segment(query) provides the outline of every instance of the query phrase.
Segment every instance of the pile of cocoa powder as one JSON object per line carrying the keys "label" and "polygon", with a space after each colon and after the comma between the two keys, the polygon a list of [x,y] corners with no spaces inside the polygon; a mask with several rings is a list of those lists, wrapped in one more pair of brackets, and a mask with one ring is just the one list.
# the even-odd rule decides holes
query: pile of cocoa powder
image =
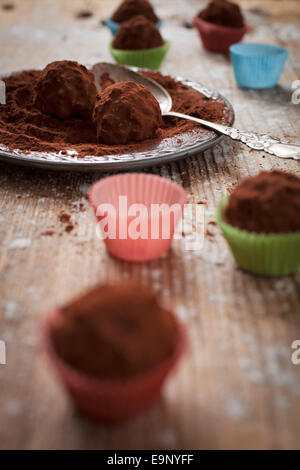
{"label": "pile of cocoa powder", "polygon": [[[91,120],[74,117],[63,120],[41,113],[34,105],[36,94],[36,85],[43,71],[34,70],[14,74],[4,79],[6,84],[7,105],[0,105],[0,144],[11,150],[19,149],[25,153],[30,153],[31,151],[65,153],[69,150],[75,150],[80,158],[89,155],[99,156],[135,152],[152,146],[161,139],[170,138],[183,133],[199,129],[199,125],[190,121],[174,118],[164,118],[162,126],[158,131],[156,138],[140,143],[135,143],[123,145],[112,145],[98,144],[95,126]],[[222,123],[227,107],[223,101],[209,99],[199,92],[167,76],[163,76],[158,72],[149,71],[144,74],[155,80],[165,87],[172,97],[173,101],[173,110],[216,122]],[[106,86],[113,82],[108,77],[104,77]]]}

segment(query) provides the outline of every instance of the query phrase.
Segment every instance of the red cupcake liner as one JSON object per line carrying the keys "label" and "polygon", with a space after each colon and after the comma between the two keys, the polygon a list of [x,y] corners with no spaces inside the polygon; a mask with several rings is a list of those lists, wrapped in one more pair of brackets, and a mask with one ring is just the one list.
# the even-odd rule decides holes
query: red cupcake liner
{"label": "red cupcake liner", "polygon": [[[187,193],[181,186],[167,179],[155,175],[140,173],[130,173],[111,176],[96,182],[92,187],[89,194],[89,200],[94,209],[97,218],[100,223],[104,216],[100,213],[99,208],[104,204],[109,204],[115,208],[116,214],[110,218],[111,223],[115,217],[117,232],[114,237],[108,237],[104,238],[107,250],[114,256],[128,261],[141,262],[152,260],[162,256],[170,249],[176,226],[181,216],[184,205],[187,201]],[[126,196],[128,208],[134,204],[141,204],[148,210],[147,214],[143,219],[147,228],[148,233],[146,238],[135,238],[131,236],[130,231],[131,219],[127,217],[128,211],[119,207],[119,196]],[[169,207],[175,204],[177,209],[169,216],[167,210],[156,217],[150,213],[152,204],[164,204]],[[123,223],[124,228],[122,232],[126,234],[125,239],[118,229],[119,223]],[[163,233],[165,223],[169,224],[169,231]],[[151,231],[152,225],[158,228],[154,236]]]}
{"label": "red cupcake liner", "polygon": [[249,28],[246,24],[243,28],[232,28],[218,25],[204,21],[196,16],[194,19],[194,23],[198,31],[200,37],[202,41],[204,48],[214,52],[229,54],[229,47],[233,44],[240,42],[244,36],[249,30]]}
{"label": "red cupcake liner", "polygon": [[151,407],[160,396],[163,384],[185,349],[187,342],[187,338],[185,329],[175,316],[178,328],[178,338],[176,348],[171,356],[147,372],[134,378],[119,380],[93,378],[75,370],[61,359],[56,353],[51,336],[52,325],[59,321],[60,309],[53,309],[46,317],[43,323],[42,334],[43,343],[48,357],[77,410],[88,419],[94,422],[112,424],[126,420],[135,416]]}

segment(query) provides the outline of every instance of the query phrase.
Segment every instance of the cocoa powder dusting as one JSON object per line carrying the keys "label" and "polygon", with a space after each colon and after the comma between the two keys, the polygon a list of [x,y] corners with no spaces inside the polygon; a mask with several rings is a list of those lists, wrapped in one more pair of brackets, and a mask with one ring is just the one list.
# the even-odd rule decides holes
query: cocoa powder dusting
{"label": "cocoa powder dusting", "polygon": [[162,46],[164,42],[160,33],[155,24],[141,15],[132,18],[121,25],[117,33],[113,42],[113,47],[122,50],[143,50]]}
{"label": "cocoa powder dusting", "polygon": [[[161,112],[159,104],[148,88],[133,82],[120,82],[112,85],[106,88],[98,95],[95,107],[93,119],[97,129],[97,133],[98,141],[113,145],[122,143],[125,144],[132,141],[142,141],[155,136],[158,129],[162,121]],[[118,128],[118,134],[114,131]]]}
{"label": "cocoa powder dusting", "polygon": [[293,174],[283,172],[275,170],[271,172],[262,172],[255,176],[244,179],[240,185],[231,194],[225,212],[225,218],[228,223],[234,226],[251,232],[262,233],[284,233],[300,231],[300,178]]}
{"label": "cocoa powder dusting", "polygon": [[124,0],[120,5],[113,15],[112,18],[113,22],[122,23],[137,15],[141,15],[153,22],[156,23],[160,20],[156,15],[151,4],[148,0]]}
{"label": "cocoa powder dusting", "polygon": [[70,233],[74,228],[74,226],[72,222],[71,221],[71,215],[63,211],[61,211],[58,217],[60,222],[64,225],[64,230],[66,233]]}
{"label": "cocoa powder dusting", "polygon": [[[91,120],[77,117],[70,117],[63,121],[53,116],[44,114],[34,106],[37,86],[43,71],[24,71],[5,78],[7,94],[7,105],[0,105],[0,143],[11,150],[19,149],[25,153],[30,153],[30,151],[65,153],[69,150],[75,150],[80,158],[89,155],[96,155],[100,156],[132,152],[142,150],[155,144],[158,139],[171,138],[179,134],[199,129],[199,125],[190,121],[174,118],[164,118],[160,128],[155,139],[149,139],[141,143],[132,143],[125,145],[112,145],[98,144],[96,128]],[[144,74],[156,80],[168,90],[173,100],[173,110],[216,122],[221,123],[223,119],[226,107],[224,103],[220,101],[209,99],[200,93],[169,77],[164,77],[158,72],[149,71]],[[113,82],[107,75],[104,79],[107,85]]]}
{"label": "cocoa powder dusting", "polygon": [[77,370],[89,375],[102,378],[121,379],[133,377],[145,372],[170,356],[176,347],[177,337],[177,326],[172,314],[160,306],[155,295],[150,291],[133,282],[126,281],[115,285],[98,286],[61,309],[61,319],[53,326],[52,336],[57,354],[67,363]]}
{"label": "cocoa powder dusting", "polygon": [[215,24],[222,26],[234,28],[242,28],[244,25],[244,19],[239,6],[233,2],[225,0],[213,0],[198,14],[199,18],[207,22]]}

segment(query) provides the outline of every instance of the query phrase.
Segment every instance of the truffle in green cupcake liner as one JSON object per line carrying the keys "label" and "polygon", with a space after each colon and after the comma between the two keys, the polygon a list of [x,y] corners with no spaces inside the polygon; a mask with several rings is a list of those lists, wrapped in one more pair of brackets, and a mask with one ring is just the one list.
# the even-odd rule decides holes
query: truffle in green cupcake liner
{"label": "truffle in green cupcake liner", "polygon": [[224,220],[224,210],[228,202],[228,198],[224,198],[218,202],[217,207],[216,219],[219,226],[232,251],[236,261],[241,268],[254,274],[268,276],[282,276],[294,273],[300,268],[300,232],[284,234],[258,234],[253,232],[249,232],[232,226]]}
{"label": "truffle in green cupcake liner", "polygon": [[156,70],[159,69],[164,58],[169,49],[170,45],[170,41],[165,41],[163,46],[142,50],[126,50],[114,49],[112,42],[110,45],[110,50],[113,57],[118,64],[123,65],[128,65],[135,66],[143,68],[147,68]]}

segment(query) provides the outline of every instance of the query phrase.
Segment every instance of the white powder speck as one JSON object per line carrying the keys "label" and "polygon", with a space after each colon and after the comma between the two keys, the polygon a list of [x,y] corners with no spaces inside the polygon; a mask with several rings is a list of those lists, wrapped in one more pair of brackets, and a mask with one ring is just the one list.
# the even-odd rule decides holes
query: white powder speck
{"label": "white powder speck", "polygon": [[159,446],[165,449],[171,448],[175,448],[177,442],[177,438],[173,430],[165,430],[158,434],[158,442]]}
{"label": "white powder speck", "polygon": [[87,195],[89,191],[90,187],[90,185],[88,184],[83,183],[85,184],[81,184],[79,187],[80,192],[85,195]]}
{"label": "white powder speck", "polygon": [[279,397],[275,400],[275,406],[280,410],[285,410],[289,408],[290,406],[290,402],[288,398],[283,396]]}
{"label": "white powder speck", "polygon": [[5,303],[4,310],[4,315],[5,319],[12,319],[15,315],[15,311],[16,313],[17,306],[16,302],[12,301],[8,301]]}
{"label": "white powder speck", "polygon": [[8,402],[6,406],[6,410],[9,415],[12,416],[17,416],[21,413],[22,409],[22,406],[20,402],[16,400],[11,400],[13,401]]}
{"label": "white powder speck", "polygon": [[245,418],[247,414],[246,409],[242,402],[239,400],[234,398],[230,398],[226,403],[226,411],[229,417],[234,420],[236,421],[240,421],[244,419]]}
{"label": "white powder speck", "polygon": [[31,244],[31,239],[21,238],[19,239],[17,239],[11,242],[8,247],[10,249],[24,249],[28,248]]}
{"label": "white powder speck", "polygon": [[210,294],[209,297],[209,301],[213,303],[224,303],[228,302],[228,298],[225,296],[224,295]]}
{"label": "white powder speck", "polygon": [[197,313],[195,308],[187,307],[183,305],[180,305],[175,308],[175,310],[176,312],[182,321],[185,321],[196,316],[196,312]]}
{"label": "white powder speck", "polygon": [[252,382],[256,384],[260,384],[264,383],[265,379],[264,374],[260,371],[257,369],[253,369],[249,371],[247,375],[250,382]]}

